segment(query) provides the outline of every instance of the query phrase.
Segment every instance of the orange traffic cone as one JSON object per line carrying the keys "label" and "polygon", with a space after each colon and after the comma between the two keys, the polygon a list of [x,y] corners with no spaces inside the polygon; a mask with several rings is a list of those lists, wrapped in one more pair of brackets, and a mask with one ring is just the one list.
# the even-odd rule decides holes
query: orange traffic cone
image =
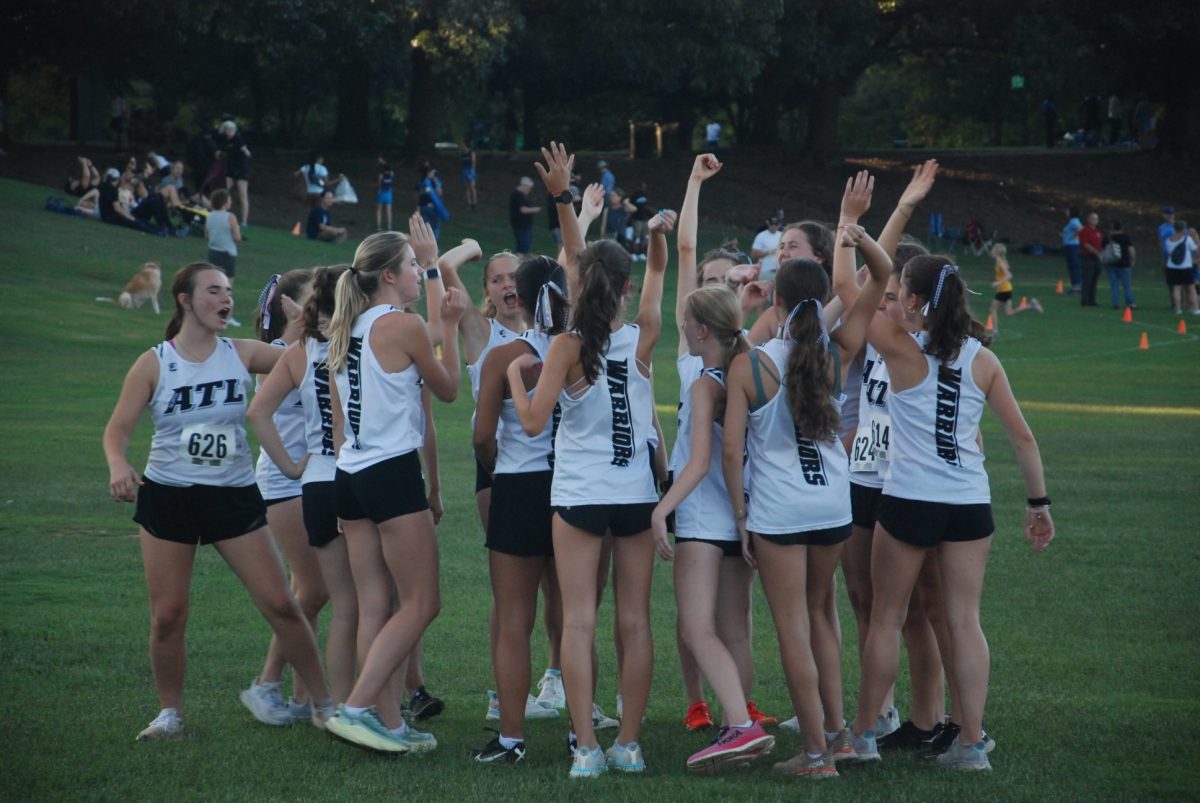
{"label": "orange traffic cone", "polygon": [[293,236],[301,236],[301,224],[298,220],[293,228],[291,232]]}
{"label": "orange traffic cone", "polygon": [[1148,350],[1149,348],[1148,336],[1146,332],[1142,332],[1138,347],[1139,350]]}
{"label": "orange traffic cone", "polygon": [[1185,321],[1181,319],[1176,330],[1178,334],[1183,335],[1187,333]]}
{"label": "orange traffic cone", "polygon": [[1055,290],[1055,293],[1061,295],[1064,293],[1064,285],[1062,280],[1060,279],[1057,283]]}
{"label": "orange traffic cone", "polygon": [[1133,323],[1132,308],[1127,306],[1122,317],[1122,322],[1129,323]]}
{"label": "orange traffic cone", "polygon": [[1028,298],[1023,296],[1020,301],[1019,305],[1019,309],[1023,310],[1029,307]]}
{"label": "orange traffic cone", "polygon": [[986,321],[985,328],[989,331],[994,330],[994,317],[990,313]]}

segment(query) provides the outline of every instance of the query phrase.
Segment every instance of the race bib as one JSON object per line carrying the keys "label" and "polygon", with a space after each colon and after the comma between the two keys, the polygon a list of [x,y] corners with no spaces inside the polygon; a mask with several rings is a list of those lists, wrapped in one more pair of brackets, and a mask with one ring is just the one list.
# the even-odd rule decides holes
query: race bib
{"label": "race bib", "polygon": [[237,446],[234,425],[195,424],[184,428],[181,433],[180,452],[182,459],[190,465],[210,467],[222,467],[237,455]]}
{"label": "race bib", "polygon": [[872,429],[869,425],[864,427],[859,427],[852,445],[850,460],[850,468],[852,472],[876,472],[876,458],[871,446],[872,436],[871,438]]}
{"label": "race bib", "polygon": [[890,461],[890,413],[876,411],[871,414],[871,428],[872,444],[876,461]]}

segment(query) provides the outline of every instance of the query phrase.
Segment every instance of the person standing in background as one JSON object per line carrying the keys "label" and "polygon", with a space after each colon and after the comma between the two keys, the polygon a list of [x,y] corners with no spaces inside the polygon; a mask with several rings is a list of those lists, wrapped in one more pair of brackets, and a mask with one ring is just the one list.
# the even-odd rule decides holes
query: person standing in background
{"label": "person standing in background", "polygon": [[1108,141],[1110,145],[1114,145],[1118,143],[1120,137],[1121,129],[1122,106],[1118,95],[1114,92],[1109,97],[1107,103],[1107,120],[1109,127],[1109,132]]}
{"label": "person standing in background", "polygon": [[469,142],[464,139],[460,153],[461,165],[461,176],[465,189],[465,198],[468,208],[475,212],[478,204],[477,185],[477,160],[476,155]]}
{"label": "person standing in background", "polygon": [[1105,249],[1112,245],[1116,261],[1105,265],[1110,284],[1111,301],[1113,309],[1119,309],[1118,282],[1123,290],[1125,306],[1131,309],[1137,309],[1131,283],[1131,276],[1136,258],[1136,252],[1129,235],[1124,232],[1120,221],[1113,220]]}
{"label": "person standing in background", "polygon": [[1078,231],[1079,256],[1083,285],[1081,295],[1081,306],[1097,306],[1096,297],[1096,287],[1100,271],[1100,257],[1103,244],[1103,235],[1098,228],[1099,216],[1094,212],[1087,215],[1087,223]]}
{"label": "person standing in background", "polygon": [[236,187],[236,193],[239,200],[240,220],[242,228],[249,228],[248,221],[249,204],[248,195],[248,184],[251,170],[250,163],[251,154],[237,125],[231,120],[225,120],[219,128],[218,145],[225,154],[226,174],[226,186],[232,192]]}
{"label": "person standing in background", "polygon": [[596,167],[599,173],[599,182],[604,191],[600,224],[600,232],[606,231],[608,212],[611,196],[616,184],[616,180],[615,176],[608,168],[608,163],[604,159],[597,162]]}
{"label": "person standing in background", "polygon": [[711,153],[716,154],[718,150],[720,141],[721,127],[720,123],[713,121],[705,126],[706,138],[706,149]]}
{"label": "person standing in background", "polygon": [[510,196],[509,203],[510,223],[515,240],[515,252],[519,254],[529,254],[532,249],[533,227],[533,216],[541,211],[541,207],[533,205],[528,193],[534,185],[530,177],[522,177]]}
{"label": "person standing in background", "polygon": [[1067,295],[1080,295],[1082,288],[1079,231],[1084,227],[1080,221],[1078,208],[1071,206],[1064,211],[1068,221],[1062,231],[1062,246],[1071,285]]}

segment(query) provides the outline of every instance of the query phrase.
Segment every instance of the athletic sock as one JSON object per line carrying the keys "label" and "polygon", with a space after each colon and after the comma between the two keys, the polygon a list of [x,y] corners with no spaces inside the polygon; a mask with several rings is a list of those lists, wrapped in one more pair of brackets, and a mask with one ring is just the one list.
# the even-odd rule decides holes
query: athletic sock
{"label": "athletic sock", "polygon": [[507,750],[511,750],[521,743],[521,739],[507,737],[500,734],[499,739],[500,745]]}
{"label": "athletic sock", "polygon": [[368,710],[368,707],[354,707],[347,705],[343,705],[342,710],[346,713],[352,716],[361,716],[364,712]]}
{"label": "athletic sock", "polygon": [[839,736],[838,732],[833,732],[825,731],[826,739],[831,742],[835,740]]}
{"label": "athletic sock", "polygon": [[545,674],[555,677],[561,677],[561,669],[557,668],[551,668],[547,667]]}
{"label": "athletic sock", "polygon": [[748,729],[754,726],[753,720],[747,720],[744,724],[733,726],[742,729]]}
{"label": "athletic sock", "polygon": [[396,728],[388,729],[392,734],[398,737],[403,737],[408,733],[409,727],[406,721],[402,725]]}
{"label": "athletic sock", "polygon": [[822,753],[812,754],[814,753],[806,753],[809,759],[816,760],[821,759],[823,755]]}

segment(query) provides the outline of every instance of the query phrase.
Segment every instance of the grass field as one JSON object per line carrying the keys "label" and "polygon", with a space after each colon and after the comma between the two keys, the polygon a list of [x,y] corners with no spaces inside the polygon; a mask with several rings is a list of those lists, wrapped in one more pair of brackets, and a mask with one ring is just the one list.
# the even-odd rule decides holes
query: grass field
{"label": "grass field", "polygon": [[[274,730],[253,722],[236,698],[260,668],[269,633],[237,582],[212,549],[200,551],[193,584],[187,691],[189,738],[176,743],[136,744],[133,737],[158,711],[146,651],[148,608],[131,507],[110,501],[100,437],[126,369],[141,351],[161,339],[166,318],[92,301],[115,293],[143,261],[157,259],[166,273],[206,254],[202,239],[164,239],[43,212],[46,188],[0,180],[0,330],[4,341],[0,516],[0,748],[4,757],[0,796],[7,800],[262,799],[551,800],[578,794],[567,780],[563,722],[529,724],[530,759],[515,768],[473,766],[466,752],[485,743],[483,690],[492,684],[485,638],[489,593],[485,553],[473,503],[468,401],[436,407],[447,513],[440,528],[444,611],[426,635],[426,672],[431,688],[449,707],[431,726],[442,746],[424,759],[385,760],[335,743],[308,727]],[[1034,799],[1186,799],[1200,797],[1200,602],[1200,486],[1194,453],[1200,430],[1200,336],[1178,334],[1148,247],[1135,280],[1141,308],[1132,326],[1106,305],[1089,310],[1052,292],[1063,268],[1058,258],[1014,259],[1017,293],[1041,298],[1047,311],[1005,320],[996,347],[1041,446],[1059,535],[1044,555],[1034,555],[1019,537],[1024,490],[1010,449],[993,418],[984,421],[997,525],[984,602],[984,624],[993,652],[987,726],[999,744],[987,777],[948,776],[912,758],[887,759],[882,766],[844,770],[841,780],[812,791],[771,775],[766,766],[709,781],[686,778],[683,760],[705,741],[680,727],[683,704],[673,634],[674,602],[668,565],[658,564],[654,591],[655,681],[643,737],[649,768],[643,778],[604,777],[587,791],[600,799],[778,799],[817,794],[829,800]],[[242,252],[235,295],[245,323],[260,285],[271,272],[349,260],[353,248],[319,245],[278,231],[254,228]],[[757,702],[782,718],[790,715],[770,619],[760,593],[756,592]],[[500,211],[446,226],[444,243],[470,233],[489,251],[510,246],[506,221]],[[670,324],[656,355],[659,403],[674,409],[674,331]],[[611,712],[616,689],[611,640],[602,637],[598,701]],[[859,676],[851,648],[843,661],[848,711],[853,711]],[[988,288],[991,264],[967,257],[963,270],[976,287]],[[143,423],[132,444],[131,463],[143,465],[150,429]],[[844,643],[854,645],[853,616],[842,599]],[[787,756],[799,745],[781,733],[776,755]],[[534,651],[536,677],[545,654],[540,631]],[[1137,350],[1140,333],[1148,333],[1150,350]],[[974,300],[984,316],[990,292]],[[601,629],[612,620],[607,601]],[[674,420],[662,417],[671,439]]]}

